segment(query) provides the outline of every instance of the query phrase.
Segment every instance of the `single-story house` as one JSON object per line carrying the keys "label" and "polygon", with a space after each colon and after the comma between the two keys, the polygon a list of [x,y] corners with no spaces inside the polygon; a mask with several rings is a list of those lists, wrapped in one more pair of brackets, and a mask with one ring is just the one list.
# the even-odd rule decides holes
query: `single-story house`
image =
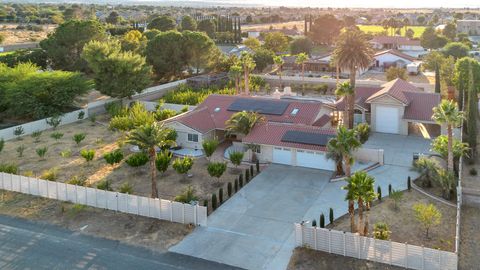
{"label": "single-story house", "polygon": [[[355,90],[355,109],[354,122],[356,124],[365,122],[370,124],[372,131],[376,132],[407,135],[415,135],[420,134],[424,135],[426,131],[430,137],[435,137],[441,134],[441,127],[432,120],[433,108],[440,104],[441,98],[440,94],[436,93],[428,93],[401,79],[397,79],[384,84],[380,87],[357,87]],[[343,97],[331,107],[342,117],[345,107],[345,101]]]}
{"label": "single-story house", "polygon": [[400,36],[375,36],[370,42],[375,50],[385,50],[394,49],[399,51],[412,57],[417,58],[424,54],[428,52],[421,45],[420,40],[412,39],[406,37]]}
{"label": "single-story house", "polygon": [[388,49],[388,50],[377,52],[374,56],[374,64],[373,64],[375,68],[380,68],[384,70],[388,68],[393,66],[396,67],[406,68],[406,66],[412,63],[416,60],[415,58],[394,49]]}

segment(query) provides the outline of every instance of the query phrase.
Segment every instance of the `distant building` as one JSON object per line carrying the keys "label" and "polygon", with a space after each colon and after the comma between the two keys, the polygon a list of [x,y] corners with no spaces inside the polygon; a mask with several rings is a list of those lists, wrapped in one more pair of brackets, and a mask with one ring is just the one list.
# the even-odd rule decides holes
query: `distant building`
{"label": "distant building", "polygon": [[457,23],[457,33],[465,33],[471,36],[476,36],[480,35],[480,20],[458,20]]}
{"label": "distant building", "polygon": [[375,36],[370,42],[375,50],[388,50],[392,49],[397,50],[412,57],[418,58],[419,57],[427,52],[421,45],[420,40],[410,39],[406,37],[400,36]]}

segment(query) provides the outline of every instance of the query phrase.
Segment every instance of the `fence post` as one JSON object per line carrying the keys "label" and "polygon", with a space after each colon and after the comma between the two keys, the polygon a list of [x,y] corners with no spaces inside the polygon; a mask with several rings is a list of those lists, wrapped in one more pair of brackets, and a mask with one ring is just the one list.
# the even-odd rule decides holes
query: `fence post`
{"label": "fence post", "polygon": [[120,193],[116,192],[115,197],[116,195],[116,208],[115,212],[118,212],[119,205],[118,198],[118,194]]}
{"label": "fence post", "polygon": [[425,254],[424,247],[422,244],[422,270],[425,269]]}
{"label": "fence post", "polygon": [[[78,196],[77,185],[74,185],[75,199],[75,203],[78,204]],[[86,196],[86,201],[88,204],[88,200]]]}
{"label": "fence post", "polygon": [[375,238],[372,238],[373,242],[373,246],[374,256],[374,261],[376,261],[376,251]]}
{"label": "fence post", "polygon": [[[329,238],[328,236],[329,242],[329,253],[331,253],[331,230],[329,230],[329,235],[328,233]],[[303,233],[302,234],[303,236]]]}
{"label": "fence post", "polygon": [[157,199],[159,198],[155,199],[158,201],[158,207],[159,205],[158,209],[159,215],[159,219],[162,219],[161,207],[162,205],[161,203],[161,199]]}
{"label": "fence post", "polygon": [[22,176],[19,176],[19,185],[20,193],[24,193],[22,191]]}
{"label": "fence post", "polygon": [[405,241],[405,268],[408,268],[408,245]]}
{"label": "fence post", "polygon": [[[49,188],[48,181],[44,182],[46,183],[47,194],[47,198],[49,198]],[[12,187],[13,189],[13,186]]]}
{"label": "fence post", "polygon": [[139,196],[135,196],[137,197],[137,215],[140,215],[140,197]]}
{"label": "fence post", "polygon": [[94,189],[95,199],[95,207],[99,208],[98,207],[98,198],[97,193],[98,189]]}
{"label": "fence post", "polygon": [[169,201],[170,205],[170,220],[172,223],[173,219],[173,205],[172,201]]}
{"label": "fence post", "polygon": [[198,210],[198,204],[196,204],[194,208],[194,223],[197,227],[198,223],[198,216],[197,218],[198,213],[197,208]]}
{"label": "fence post", "polygon": [[391,266],[392,264],[392,242],[390,238],[389,245],[390,243],[390,247],[389,260]]}
{"label": "fence post", "polygon": [[1,187],[3,191],[4,189],[4,173],[2,173],[4,172],[0,173],[1,177]]}
{"label": "fence post", "polygon": [[361,239],[363,238],[356,236],[358,239],[357,244],[358,242],[358,258],[361,259]]}
{"label": "fence post", "polygon": [[185,224],[185,204],[182,204],[182,224]]}
{"label": "fence post", "polygon": [[56,183],[56,200],[58,200],[58,190],[59,192],[58,186],[58,182],[54,182]]}
{"label": "fence post", "polygon": [[67,184],[66,183],[62,183],[64,184],[65,192],[65,201],[68,201],[68,197]]}
{"label": "fence post", "polygon": [[346,256],[346,232],[343,232],[343,256]]}
{"label": "fence post", "polygon": [[[30,187],[31,183],[31,178],[29,177],[27,177],[28,181],[27,179],[28,183],[28,194],[31,194],[31,185]],[[3,184],[3,181],[2,182]]]}
{"label": "fence post", "polygon": [[315,227],[313,227],[314,232],[313,236],[314,234],[314,249],[317,250],[317,228]]}
{"label": "fence post", "polygon": [[108,209],[108,197],[107,192],[108,191],[104,190],[105,205],[105,209]]}

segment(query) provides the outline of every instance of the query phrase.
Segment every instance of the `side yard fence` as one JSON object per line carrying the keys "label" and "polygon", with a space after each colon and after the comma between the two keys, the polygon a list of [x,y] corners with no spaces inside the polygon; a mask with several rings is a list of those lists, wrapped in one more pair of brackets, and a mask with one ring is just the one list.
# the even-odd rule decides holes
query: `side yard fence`
{"label": "side yard fence", "polygon": [[191,224],[207,226],[207,208],[202,206],[188,204],[172,201],[145,197],[109,191],[57,182],[43,180],[39,179],[4,173],[0,173],[0,189],[28,194],[36,196],[100,208],[164,220],[186,224]]}
{"label": "side yard fence", "polygon": [[402,267],[421,270],[434,270],[438,269],[447,270],[456,270],[458,257],[456,253],[427,248],[408,244],[382,240],[361,236],[347,232],[343,232],[316,227],[308,226],[297,223],[295,225],[295,243],[298,247],[303,246],[325,252],[366,260]]}

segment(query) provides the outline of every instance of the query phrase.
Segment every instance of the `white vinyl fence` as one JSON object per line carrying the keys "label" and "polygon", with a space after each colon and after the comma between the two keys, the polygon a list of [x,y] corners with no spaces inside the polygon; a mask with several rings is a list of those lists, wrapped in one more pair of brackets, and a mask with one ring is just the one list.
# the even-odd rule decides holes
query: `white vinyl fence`
{"label": "white vinyl fence", "polygon": [[458,257],[455,253],[449,252],[402,243],[380,240],[350,233],[309,226],[295,223],[295,241],[296,246],[303,246],[321,251],[360,259],[373,261],[391,265],[413,269],[424,270],[435,270],[439,269],[446,270],[456,270]]}
{"label": "white vinyl fence", "polygon": [[[12,139],[16,137],[14,134],[14,130],[20,127],[23,127],[24,133],[22,136],[31,134],[36,131],[42,131],[53,128],[45,122],[51,118],[43,119],[8,128],[0,130],[0,139],[8,140]],[[80,110],[73,111],[65,114],[61,116],[61,121],[60,126],[73,123],[80,120],[78,115],[83,111],[84,115],[82,119],[88,118],[88,109],[78,109]]]}
{"label": "white vinyl fence", "polygon": [[167,200],[150,198],[109,191],[57,182],[38,179],[11,174],[0,173],[0,189],[38,196],[63,201],[116,211],[180,223],[207,226],[207,208],[202,206],[181,203]]}

